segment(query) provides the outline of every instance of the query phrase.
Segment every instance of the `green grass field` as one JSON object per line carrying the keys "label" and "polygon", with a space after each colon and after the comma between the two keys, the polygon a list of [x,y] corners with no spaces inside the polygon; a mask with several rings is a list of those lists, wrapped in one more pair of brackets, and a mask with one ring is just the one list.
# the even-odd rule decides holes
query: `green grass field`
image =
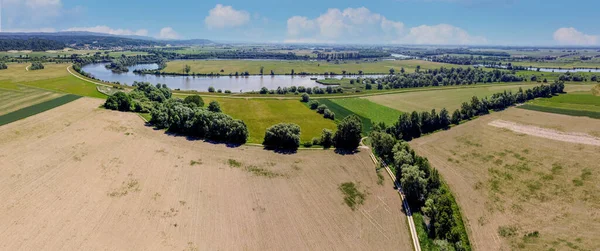
{"label": "green grass field", "polygon": [[[200,73],[204,74],[213,73],[228,74],[237,72],[242,73],[247,71],[251,74],[260,74],[260,66],[264,66],[264,75],[270,74],[271,70],[280,75],[286,74],[290,74],[292,69],[297,73],[303,72],[314,73],[334,72],[340,74],[344,70],[350,73],[358,73],[359,69],[366,73],[381,73],[388,74],[391,67],[398,71],[403,67],[407,72],[414,72],[418,64],[423,69],[431,69],[443,67],[459,67],[461,66],[417,60],[378,61],[374,62],[348,61],[337,64],[332,62],[298,61],[251,60],[187,60],[183,61],[173,61],[169,62],[163,72],[182,73],[185,65],[189,65],[191,69],[190,73]],[[223,72],[220,72],[222,68]]]}
{"label": "green grass field", "polygon": [[68,94],[49,100],[29,106],[23,108],[0,116],[0,126],[22,119],[32,116],[65,104],[73,101],[82,97],[76,95]]}
{"label": "green grass field", "polygon": [[367,99],[378,104],[394,109],[405,112],[420,111],[429,111],[434,108],[439,112],[442,108],[446,108],[451,114],[455,109],[460,108],[462,103],[470,101],[473,96],[477,96],[481,98],[503,91],[517,91],[521,86],[524,90],[530,88],[541,85],[537,83],[516,83],[512,84],[476,85],[465,87],[450,89],[438,89],[407,92],[392,94],[388,94],[365,97]]}
{"label": "green grass field", "polygon": [[368,99],[356,98],[349,98],[345,99],[330,99],[330,101],[339,105],[351,111],[360,116],[370,119],[373,124],[384,122],[387,126],[391,125],[397,121],[402,112],[370,101]]}
{"label": "green grass field", "polygon": [[[366,135],[372,130],[373,122],[368,118],[362,116],[334,102],[330,99],[320,99],[318,100],[320,104],[325,104],[331,111],[335,113],[335,122],[339,122],[344,119],[344,118],[353,114],[357,115],[361,120],[363,129],[363,134]],[[316,111],[312,111],[315,112],[316,114]]]}
{"label": "green grass field", "polygon": [[577,116],[583,116],[600,119],[600,96],[595,96],[588,92],[576,92],[557,96],[550,98],[544,98],[531,101],[526,104],[519,107],[519,108],[538,111],[545,112]]}
{"label": "green grass field", "polygon": [[77,78],[69,74],[66,69],[70,64],[58,64],[50,63],[45,65],[45,69],[33,71],[27,71],[25,68],[30,64],[8,64],[9,68],[0,72],[0,83],[4,83],[0,87],[11,85],[15,86],[17,85],[22,86],[39,88],[54,92],[66,93],[97,98],[105,98],[107,96],[97,91],[96,85]]}
{"label": "green grass field", "polygon": [[331,120],[323,118],[323,116],[311,110],[298,100],[255,99],[238,99],[224,98],[204,97],[205,103],[215,100],[219,102],[224,113],[228,114],[234,118],[243,120],[247,125],[249,132],[248,143],[262,143],[266,129],[274,124],[283,123],[293,123],[298,124],[301,128],[301,142],[309,141],[314,137],[320,137],[321,133],[324,128],[335,130],[336,126],[335,122]]}

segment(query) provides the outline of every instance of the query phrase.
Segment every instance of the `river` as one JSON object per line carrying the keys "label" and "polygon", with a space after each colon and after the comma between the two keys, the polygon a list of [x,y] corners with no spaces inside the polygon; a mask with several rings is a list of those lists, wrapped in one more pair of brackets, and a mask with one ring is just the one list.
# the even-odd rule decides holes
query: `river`
{"label": "river", "polygon": [[[105,64],[101,63],[97,64],[91,64],[81,67],[83,71],[90,74],[99,80],[124,83],[130,85],[135,81],[140,82],[148,82],[152,84],[160,83],[165,84],[172,89],[188,90],[207,91],[210,86],[216,89],[227,90],[234,92],[243,92],[258,91],[263,87],[270,89],[276,89],[279,87],[301,86],[308,87],[325,87],[310,78],[326,79],[332,77],[323,75],[300,76],[278,75],[272,76],[268,75],[262,76],[241,76],[237,77],[233,76],[207,77],[175,76],[161,76],[146,74],[134,74],[133,71],[137,69],[157,69],[159,65],[153,64],[142,64],[128,67],[130,71],[126,73],[115,73],[105,68]],[[364,77],[380,77],[383,75],[369,75]],[[335,78],[341,78],[344,76],[332,76]],[[355,78],[356,76],[347,76]]]}

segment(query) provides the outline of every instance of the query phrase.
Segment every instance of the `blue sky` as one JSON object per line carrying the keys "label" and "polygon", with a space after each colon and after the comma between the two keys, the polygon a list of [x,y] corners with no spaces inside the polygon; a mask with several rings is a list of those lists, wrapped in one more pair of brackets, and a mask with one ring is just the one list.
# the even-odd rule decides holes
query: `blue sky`
{"label": "blue sky", "polygon": [[164,38],[205,38],[219,41],[300,43],[305,42],[334,43],[444,44],[531,45],[600,45],[600,30],[598,13],[600,1],[581,0],[574,4],[567,4],[563,1],[503,0],[377,0],[373,1],[341,0],[253,0],[208,1],[186,0],[159,1],[155,0],[105,0],[101,1],[81,0],[1,0],[3,5],[2,31],[48,31],[81,30],[120,34],[133,34]]}

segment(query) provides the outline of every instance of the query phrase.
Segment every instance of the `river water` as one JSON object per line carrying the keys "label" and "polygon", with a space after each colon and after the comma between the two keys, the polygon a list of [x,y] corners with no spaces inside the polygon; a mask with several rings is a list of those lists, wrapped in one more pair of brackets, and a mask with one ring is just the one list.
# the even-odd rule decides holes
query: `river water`
{"label": "river water", "polygon": [[[272,76],[268,75],[262,76],[246,76],[232,77],[228,76],[212,77],[171,76],[161,76],[146,74],[134,74],[133,71],[139,69],[157,69],[159,65],[153,64],[142,64],[128,67],[130,71],[126,73],[115,73],[105,68],[105,64],[101,63],[97,64],[90,64],[83,67],[83,71],[90,74],[96,78],[104,81],[125,83],[131,85],[134,81],[141,82],[148,82],[152,84],[160,83],[165,84],[172,89],[188,90],[207,91],[210,86],[216,89],[229,90],[233,92],[243,92],[258,91],[263,87],[270,89],[276,89],[279,87],[301,86],[308,87],[325,87],[310,78],[324,79],[333,77],[321,75],[301,76],[278,75]],[[383,75],[369,75],[364,77],[379,77]],[[341,78],[344,76],[335,76],[333,78]],[[358,76],[347,76],[355,78]]]}

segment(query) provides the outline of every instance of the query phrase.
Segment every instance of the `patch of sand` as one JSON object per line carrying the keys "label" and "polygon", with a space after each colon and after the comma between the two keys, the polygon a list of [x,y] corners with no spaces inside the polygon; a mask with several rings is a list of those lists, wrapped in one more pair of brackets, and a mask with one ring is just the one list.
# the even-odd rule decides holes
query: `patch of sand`
{"label": "patch of sand", "polygon": [[524,125],[512,122],[503,120],[495,120],[487,124],[488,125],[501,128],[505,128],[515,132],[549,139],[573,143],[584,144],[591,145],[600,146],[600,139],[585,133],[574,133],[562,132],[555,130],[533,126],[528,125]]}

